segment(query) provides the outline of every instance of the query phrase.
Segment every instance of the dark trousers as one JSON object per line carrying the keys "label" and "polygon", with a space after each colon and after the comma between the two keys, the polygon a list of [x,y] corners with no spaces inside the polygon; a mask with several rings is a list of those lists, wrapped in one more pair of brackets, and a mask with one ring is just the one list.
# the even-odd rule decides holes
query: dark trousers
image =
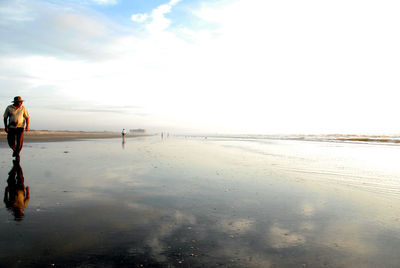
{"label": "dark trousers", "polygon": [[24,133],[24,128],[9,128],[8,134],[7,137],[8,143],[10,147],[14,152],[17,155],[19,155],[23,145]]}

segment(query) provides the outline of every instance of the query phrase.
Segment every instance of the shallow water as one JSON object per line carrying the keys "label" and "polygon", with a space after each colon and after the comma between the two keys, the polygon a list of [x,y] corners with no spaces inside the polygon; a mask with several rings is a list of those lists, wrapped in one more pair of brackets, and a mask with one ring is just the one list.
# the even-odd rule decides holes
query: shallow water
{"label": "shallow water", "polygon": [[[398,251],[400,247],[400,170],[395,160],[400,159],[400,147],[384,145],[272,140],[245,141],[234,139],[214,139],[173,137],[163,140],[157,137],[129,138],[124,145],[117,139],[45,143],[28,143],[24,145],[20,163],[25,180],[23,185],[30,187],[30,199],[22,214],[17,217],[4,205],[0,212],[0,266],[9,267],[147,267],[398,267],[400,263]],[[0,188],[5,190],[9,173],[13,166],[9,149],[0,147]]]}

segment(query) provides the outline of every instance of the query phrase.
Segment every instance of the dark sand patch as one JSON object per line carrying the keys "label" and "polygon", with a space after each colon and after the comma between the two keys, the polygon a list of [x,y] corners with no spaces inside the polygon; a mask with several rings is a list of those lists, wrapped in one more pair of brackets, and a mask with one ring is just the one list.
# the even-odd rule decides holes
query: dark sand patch
{"label": "dark sand patch", "polygon": [[[116,132],[96,132],[74,131],[59,131],[37,130],[32,130],[25,133],[24,142],[40,142],[63,141],[73,140],[88,139],[97,139],[112,138],[116,138],[121,137],[121,134]],[[6,134],[3,129],[0,133],[0,143],[6,143]],[[131,135],[126,136],[127,138],[131,137],[144,136],[142,135]]]}

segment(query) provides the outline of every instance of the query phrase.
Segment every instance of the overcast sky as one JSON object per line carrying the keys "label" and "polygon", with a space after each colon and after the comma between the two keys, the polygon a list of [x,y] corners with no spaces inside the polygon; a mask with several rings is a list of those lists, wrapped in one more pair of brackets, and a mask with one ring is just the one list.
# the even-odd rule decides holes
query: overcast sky
{"label": "overcast sky", "polygon": [[109,0],[0,0],[0,108],[4,110],[16,94],[22,96],[31,115],[32,129],[109,130],[144,128],[152,131],[230,133],[400,133],[400,108],[398,94],[400,87],[400,2],[385,0],[374,1],[366,0],[277,0]]}

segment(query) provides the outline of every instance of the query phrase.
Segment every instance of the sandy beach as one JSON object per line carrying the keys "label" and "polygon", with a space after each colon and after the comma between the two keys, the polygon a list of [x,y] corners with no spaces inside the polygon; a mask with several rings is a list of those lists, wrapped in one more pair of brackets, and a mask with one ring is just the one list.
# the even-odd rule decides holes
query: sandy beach
{"label": "sandy beach", "polygon": [[400,169],[396,162],[400,155],[400,146],[383,144],[235,138],[178,137],[142,136],[122,142],[118,134],[118,138],[79,140],[56,142],[31,142],[24,145],[19,166],[13,162],[8,148],[0,148],[0,190],[9,187],[12,171],[23,171],[24,187],[30,187],[30,198],[25,202],[21,213],[5,206],[0,211],[0,263],[5,267],[261,267],[398,267],[400,259],[397,253],[400,243]]}
{"label": "sandy beach", "polygon": [[[121,134],[116,132],[99,132],[77,131],[60,131],[38,130],[31,130],[24,133],[24,142],[48,142],[63,141],[85,139],[95,139],[114,138],[121,137]],[[6,134],[3,129],[0,132],[0,143],[6,143]],[[131,134],[126,137],[133,137],[142,136],[144,135]]]}

